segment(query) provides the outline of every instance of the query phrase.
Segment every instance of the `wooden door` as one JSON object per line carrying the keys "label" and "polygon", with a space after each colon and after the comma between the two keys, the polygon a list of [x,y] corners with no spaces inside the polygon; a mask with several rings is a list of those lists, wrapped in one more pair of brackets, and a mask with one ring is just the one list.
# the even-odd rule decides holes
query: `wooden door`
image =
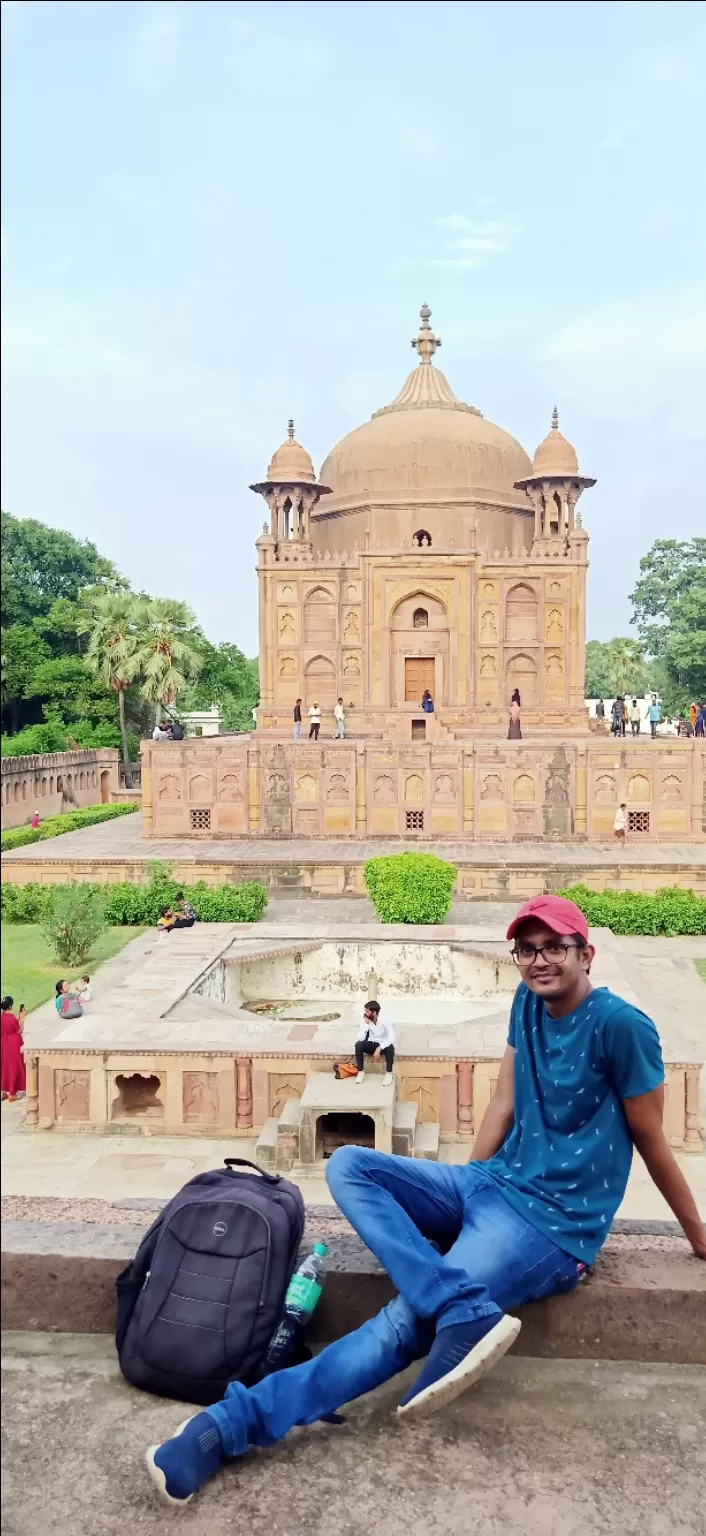
{"label": "wooden door", "polygon": [[435,657],[406,657],[405,662],[405,701],[419,704],[425,690],[429,690],[433,698],[435,685]]}

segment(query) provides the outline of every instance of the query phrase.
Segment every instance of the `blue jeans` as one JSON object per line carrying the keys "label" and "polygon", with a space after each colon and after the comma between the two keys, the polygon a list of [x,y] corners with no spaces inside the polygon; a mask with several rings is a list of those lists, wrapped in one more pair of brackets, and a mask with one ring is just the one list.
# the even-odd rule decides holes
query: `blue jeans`
{"label": "blue jeans", "polygon": [[343,721],[337,721],[337,740],[343,740],[344,736],[345,722]]}
{"label": "blue jeans", "polygon": [[269,1446],[296,1425],[312,1423],[385,1382],[428,1352],[437,1327],[484,1317],[501,1317],[504,1310],[556,1292],[574,1290],[579,1272],[576,1260],[553,1244],[514,1210],[479,1162],[456,1166],[387,1155],[348,1145],[336,1151],[327,1167],[327,1182],[339,1206],[389,1274],[400,1294],[362,1327],[332,1343],[311,1361],[274,1373],[251,1388],[232,1382],[224,1399],[207,1410],[218,1422],[227,1456],[238,1456],[251,1445]]}

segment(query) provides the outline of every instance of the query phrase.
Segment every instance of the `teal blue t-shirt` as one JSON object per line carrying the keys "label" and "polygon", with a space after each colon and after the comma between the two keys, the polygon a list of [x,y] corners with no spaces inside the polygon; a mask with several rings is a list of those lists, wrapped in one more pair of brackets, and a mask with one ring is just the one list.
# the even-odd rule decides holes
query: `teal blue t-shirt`
{"label": "teal blue t-shirt", "polygon": [[552,1021],[542,1001],[521,982],[513,999],[508,1042],[514,1049],[514,1124],[498,1153],[483,1166],[500,1184],[508,1201],[532,1224],[580,1261],[591,1263],[606,1237],[626,1187],[632,1160],[632,1142],[621,1101],[654,1090],[664,1079],[662,1052],[655,1024],[647,1016],[605,988],[595,988],[573,1014]]}

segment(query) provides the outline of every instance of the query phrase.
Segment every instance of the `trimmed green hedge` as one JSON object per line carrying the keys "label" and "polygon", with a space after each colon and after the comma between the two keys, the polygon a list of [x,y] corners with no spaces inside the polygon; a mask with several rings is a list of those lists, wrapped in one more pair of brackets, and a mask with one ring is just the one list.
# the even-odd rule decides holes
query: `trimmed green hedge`
{"label": "trimmed green hedge", "polygon": [[[111,926],[149,926],[156,923],[161,907],[173,903],[178,892],[182,889],[202,922],[255,922],[262,916],[268,901],[267,890],[256,882],[234,885],[229,884],[213,887],[202,881],[190,886],[173,880],[164,865],[152,864],[149,882],[141,886],[125,882],[102,886],[91,882],[80,887],[100,894],[103,901],[105,924]],[[10,924],[43,924],[47,919],[53,891],[58,887],[31,883],[18,887],[4,883],[0,888],[2,922]]]}
{"label": "trimmed green hedge", "polygon": [[0,851],[4,852],[42,840],[53,838],[62,834],[105,821],[127,814],[136,812],[140,807],[134,803],[116,803],[80,808],[48,818],[35,829],[25,826],[7,830],[2,833],[0,844]]}
{"label": "trimmed green hedge", "polygon": [[449,909],[457,873],[457,868],[432,854],[412,852],[397,855],[374,857],[364,864],[364,880],[378,917],[384,923],[417,924],[442,924]]}
{"label": "trimmed green hedge", "polygon": [[693,891],[672,887],[662,888],[653,895],[637,892],[606,890],[598,893],[582,885],[576,885],[557,893],[577,903],[591,926],[608,928],[618,935],[658,936],[706,935],[706,898],[696,895]]}

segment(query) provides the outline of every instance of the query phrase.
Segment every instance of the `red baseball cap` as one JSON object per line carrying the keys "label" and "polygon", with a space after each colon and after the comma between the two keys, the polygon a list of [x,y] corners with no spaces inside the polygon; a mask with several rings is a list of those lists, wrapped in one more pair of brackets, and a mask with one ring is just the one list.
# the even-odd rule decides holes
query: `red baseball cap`
{"label": "red baseball cap", "polygon": [[578,934],[588,941],[589,933],[588,925],[585,915],[575,903],[565,898],[547,894],[534,897],[522,905],[508,928],[506,936],[508,940],[512,939],[521,924],[531,918],[543,922],[548,929],[560,936]]}

